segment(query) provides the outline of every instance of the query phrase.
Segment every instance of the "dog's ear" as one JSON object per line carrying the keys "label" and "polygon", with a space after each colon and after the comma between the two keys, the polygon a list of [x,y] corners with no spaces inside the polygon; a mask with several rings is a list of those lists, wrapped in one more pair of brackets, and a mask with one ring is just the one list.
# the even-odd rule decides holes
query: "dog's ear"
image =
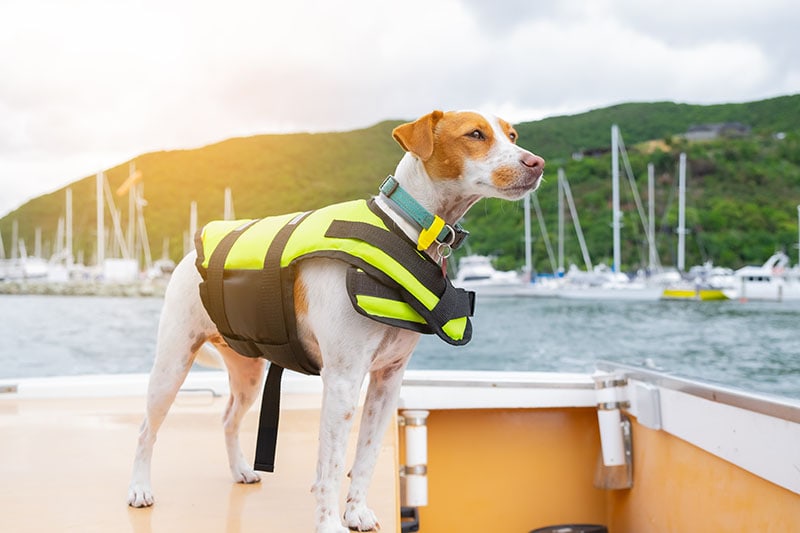
{"label": "dog's ear", "polygon": [[395,128],[392,133],[395,140],[401,145],[403,149],[414,154],[424,161],[430,158],[433,152],[434,144],[434,128],[443,115],[442,111],[436,110],[429,114],[424,116],[413,122],[404,124]]}

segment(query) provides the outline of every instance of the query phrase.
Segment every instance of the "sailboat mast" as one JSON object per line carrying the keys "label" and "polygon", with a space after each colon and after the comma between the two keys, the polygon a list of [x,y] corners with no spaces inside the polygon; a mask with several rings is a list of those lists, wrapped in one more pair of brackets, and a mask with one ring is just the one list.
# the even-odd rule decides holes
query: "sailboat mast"
{"label": "sailboat mast", "polygon": [[19,235],[18,237],[19,230],[18,226],[18,222],[16,219],[12,221],[12,230],[11,253],[10,257],[13,262],[19,257]]}
{"label": "sailboat mast", "polygon": [[558,270],[557,275],[562,276],[565,271],[564,268],[564,243],[565,237],[564,222],[564,208],[563,204],[564,196],[564,184],[565,176],[563,168],[559,168],[558,171]]}
{"label": "sailboat mast", "polygon": [[189,232],[190,246],[193,241],[195,235],[197,231],[197,202],[193,200],[190,204],[190,213]]}
{"label": "sailboat mast", "polygon": [[233,205],[232,192],[230,187],[226,187],[224,191],[224,214],[223,216],[224,220],[233,220],[234,216]]}
{"label": "sailboat mast", "polygon": [[677,269],[681,272],[685,272],[685,236],[686,232],[685,225],[685,201],[686,179],[686,154],[681,152],[679,163],[679,190],[678,231]]}
{"label": "sailboat mast", "polygon": [[[35,227],[34,248],[34,256],[38,258],[43,258],[42,245],[42,227]],[[2,256],[0,253],[0,259]]]}
{"label": "sailboat mast", "polygon": [[98,172],[96,176],[96,200],[97,240],[97,265],[102,266],[104,262],[105,245],[104,222],[104,211],[103,188],[104,177],[102,172]]}
{"label": "sailboat mast", "polygon": [[65,246],[66,250],[65,257],[65,263],[68,270],[71,270],[73,266],[73,211],[72,192],[71,188],[66,188],[66,206],[65,229]]}
{"label": "sailboat mast", "polygon": [[649,268],[652,273],[656,268],[657,258],[657,254],[655,236],[655,207],[654,184],[654,164],[649,162],[648,167],[648,229],[649,237],[648,241],[649,245]]}
{"label": "sailboat mast", "polygon": [[620,205],[619,176],[619,132],[617,124],[613,124],[611,129],[612,153],[612,217],[613,239],[613,272],[620,272],[621,268],[620,231],[621,218]]}
{"label": "sailboat mast", "polygon": [[532,272],[531,234],[530,221],[530,206],[531,200],[530,196],[534,192],[530,192],[524,196],[524,234],[525,256],[525,267],[524,274],[528,282],[531,282]]}
{"label": "sailboat mast", "polygon": [[[136,251],[136,189],[135,182],[133,182],[133,177],[136,171],[135,163],[131,162],[129,165],[129,178],[130,182],[128,189],[128,220],[127,243],[128,250],[131,250],[131,255],[135,257],[137,255]],[[119,195],[119,189],[117,193]]]}

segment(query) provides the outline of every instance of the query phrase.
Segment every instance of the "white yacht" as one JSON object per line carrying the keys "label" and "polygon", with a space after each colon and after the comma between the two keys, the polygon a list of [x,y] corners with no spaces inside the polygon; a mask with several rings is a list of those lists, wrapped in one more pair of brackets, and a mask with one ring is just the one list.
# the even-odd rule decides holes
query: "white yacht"
{"label": "white yacht", "polygon": [[772,255],[762,266],[746,266],[734,271],[735,282],[733,287],[724,291],[727,296],[732,299],[749,300],[766,300],[773,301],[800,300],[800,267],[789,268],[789,258],[784,252],[778,252]]}

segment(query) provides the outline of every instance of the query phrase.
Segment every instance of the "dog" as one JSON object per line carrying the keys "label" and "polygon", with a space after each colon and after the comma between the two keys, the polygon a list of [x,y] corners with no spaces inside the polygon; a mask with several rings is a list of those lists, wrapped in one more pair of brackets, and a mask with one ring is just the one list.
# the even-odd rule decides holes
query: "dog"
{"label": "dog", "polygon": [[[334,258],[314,257],[299,261],[294,281],[293,296],[299,340],[321,370],[323,386],[316,480],[311,488],[316,500],[315,521],[317,533],[378,530],[379,522],[367,503],[367,492],[383,436],[397,404],[403,374],[421,333],[371,320],[355,312],[345,287],[348,265]],[[491,115],[468,111],[433,112],[393,129],[393,137],[405,151],[394,173],[397,183],[427,211],[439,216],[452,228],[478,200],[490,196],[514,201],[540,186],[545,160],[516,145],[517,133],[509,123]],[[229,372],[230,394],[223,422],[230,471],[236,483],[259,483],[260,477],[248,464],[240,447],[239,430],[243,417],[259,395],[266,368],[266,360],[242,356],[227,345],[204,308],[197,290],[202,278],[195,267],[196,252],[189,253],[175,269],[166,292],[159,327],[155,360],[148,386],[146,416],[140,430],[127,502],[132,507],[150,507],[154,502],[150,478],[152,452],[157,433],[201,346],[208,341],[217,347]],[[339,493],[345,466],[346,446],[362,383],[368,373],[370,377],[344,513],[339,512]],[[396,210],[397,206],[382,195],[374,199],[378,208],[413,242],[419,241],[421,229]],[[442,262],[448,251],[436,240],[424,250],[434,262]]]}

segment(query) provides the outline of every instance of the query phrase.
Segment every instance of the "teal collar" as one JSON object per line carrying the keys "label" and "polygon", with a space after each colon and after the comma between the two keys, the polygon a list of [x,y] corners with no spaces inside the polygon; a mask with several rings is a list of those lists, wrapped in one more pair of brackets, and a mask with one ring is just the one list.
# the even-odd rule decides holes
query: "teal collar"
{"label": "teal collar", "polygon": [[457,249],[470,233],[457,224],[452,226],[448,224],[440,217],[429,212],[406,191],[402,188],[397,180],[390,174],[380,187],[380,194],[397,208],[398,212],[408,221],[416,226],[420,231],[417,247],[420,250],[425,250],[436,241],[441,246]]}

